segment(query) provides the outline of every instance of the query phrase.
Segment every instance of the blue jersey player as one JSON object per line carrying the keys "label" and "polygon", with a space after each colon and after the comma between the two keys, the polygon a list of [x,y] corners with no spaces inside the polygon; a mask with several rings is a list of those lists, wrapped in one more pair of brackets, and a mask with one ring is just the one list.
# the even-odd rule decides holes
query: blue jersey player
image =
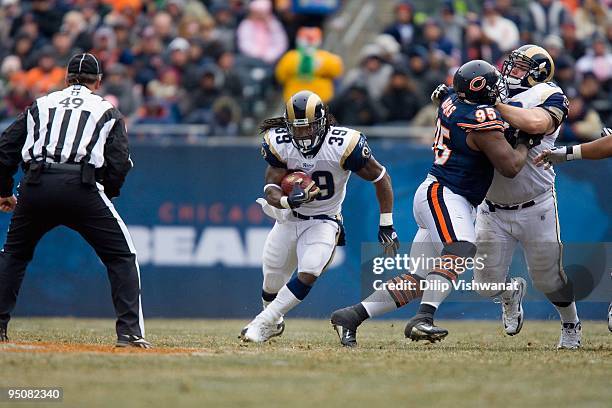
{"label": "blue jersey player", "polygon": [[464,264],[466,258],[473,257],[476,253],[474,221],[476,207],[482,202],[492,181],[495,169],[507,177],[514,177],[521,169],[525,163],[529,147],[538,143],[538,137],[522,135],[515,149],[504,138],[504,123],[498,111],[493,107],[504,85],[499,73],[493,66],[481,59],[465,63],[454,75],[454,91],[444,97],[439,107],[433,146],[434,162],[425,180],[419,187],[414,197],[413,210],[419,228],[414,239],[410,258],[434,259],[433,268],[429,262],[421,263],[423,267],[392,279],[359,304],[338,310],[330,318],[344,346],[356,346],[356,329],[364,320],[396,309],[417,298],[422,298],[418,314],[408,322],[404,334],[413,340],[428,340],[433,343],[445,337],[449,332],[434,325],[433,318],[438,307],[451,291],[452,283],[463,270],[455,266]]}

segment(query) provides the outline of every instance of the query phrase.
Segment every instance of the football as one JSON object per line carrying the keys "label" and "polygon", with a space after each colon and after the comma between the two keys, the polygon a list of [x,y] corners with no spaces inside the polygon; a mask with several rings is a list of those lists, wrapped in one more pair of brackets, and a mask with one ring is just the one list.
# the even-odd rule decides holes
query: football
{"label": "football", "polygon": [[300,171],[296,171],[288,174],[282,179],[281,186],[282,190],[285,195],[289,195],[293,189],[294,185],[301,180],[300,185],[302,188],[306,188],[312,181],[312,179],[309,175],[305,173]]}

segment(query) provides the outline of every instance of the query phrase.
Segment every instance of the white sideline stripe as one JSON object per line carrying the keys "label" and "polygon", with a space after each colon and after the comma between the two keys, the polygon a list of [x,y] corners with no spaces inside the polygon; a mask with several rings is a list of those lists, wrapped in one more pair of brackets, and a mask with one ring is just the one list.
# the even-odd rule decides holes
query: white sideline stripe
{"label": "white sideline stripe", "polygon": [[[118,223],[121,229],[125,239],[128,245],[130,252],[135,255],[135,260],[138,277],[139,292],[141,291],[141,285],[140,272],[138,260],[136,250],[126,225],[120,216],[117,212],[112,203],[106,196],[104,192],[104,188],[101,184],[97,183],[96,184],[98,188],[98,192],[102,199],[109,209]],[[139,324],[141,332],[142,337],[145,337],[144,317],[143,316],[141,296],[139,293]]]}

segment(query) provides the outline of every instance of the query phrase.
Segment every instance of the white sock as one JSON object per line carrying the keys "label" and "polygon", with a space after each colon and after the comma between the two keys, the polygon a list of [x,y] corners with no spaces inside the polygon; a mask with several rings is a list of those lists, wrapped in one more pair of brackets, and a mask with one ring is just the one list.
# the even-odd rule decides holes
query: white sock
{"label": "white sock", "polygon": [[371,295],[363,301],[361,303],[367,312],[370,317],[374,317],[382,315],[397,309],[397,306],[394,299],[391,296],[388,291],[377,290]]}
{"label": "white sock", "polygon": [[427,304],[432,306],[437,309],[442,302],[448,297],[452,290],[452,281],[445,276],[441,276],[437,274],[430,273],[427,277],[430,289],[424,291],[422,299],[421,304]]}
{"label": "white sock", "polygon": [[262,320],[268,324],[273,324],[278,321],[289,311],[302,302],[295,297],[285,284],[278,293],[274,301],[270,302],[265,309],[255,318]]}
{"label": "white sock", "polygon": [[577,313],[576,304],[574,301],[569,306],[565,307],[561,307],[554,305],[558,312],[560,316],[562,323],[577,323],[579,320]]}

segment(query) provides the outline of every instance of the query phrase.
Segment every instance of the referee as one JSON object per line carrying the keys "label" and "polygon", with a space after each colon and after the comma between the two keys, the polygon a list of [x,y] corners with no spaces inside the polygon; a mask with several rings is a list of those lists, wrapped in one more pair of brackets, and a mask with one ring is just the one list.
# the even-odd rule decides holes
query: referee
{"label": "referee", "polygon": [[[102,77],[98,60],[90,53],[73,56],[68,64],[66,78],[67,88],[39,98],[6,129],[0,138],[0,210],[4,212],[14,211],[4,247],[0,253],[0,341],[7,341],[7,327],[28,264],[41,237],[56,226],[64,225],[78,232],[95,250],[107,269],[117,318],[116,326],[118,347],[132,346],[146,348],[152,347],[144,338],[144,326],[140,293],[140,275],[134,246],[126,226],[109,199],[118,196],[125,178],[132,166],[129,153],[126,127],[121,113],[108,102],[92,92],[100,88]],[[13,193],[13,177],[21,163],[25,176],[17,188],[18,200]]]}

